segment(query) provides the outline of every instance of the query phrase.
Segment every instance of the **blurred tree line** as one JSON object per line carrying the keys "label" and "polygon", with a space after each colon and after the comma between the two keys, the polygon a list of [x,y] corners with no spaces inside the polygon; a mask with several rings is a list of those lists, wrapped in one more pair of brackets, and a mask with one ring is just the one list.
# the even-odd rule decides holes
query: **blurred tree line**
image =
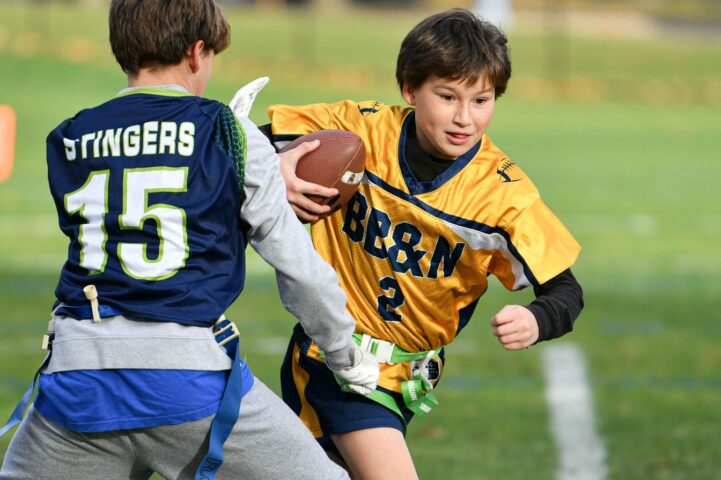
{"label": "blurred tree line", "polygon": [[421,7],[437,10],[453,7],[463,7],[480,11],[483,4],[491,2],[498,3],[502,1],[512,6],[514,10],[556,10],[563,9],[581,11],[630,11],[642,13],[662,19],[696,21],[704,23],[713,22],[721,22],[721,0],[219,0],[226,4],[273,7],[284,6],[307,6],[321,3],[327,5],[333,3],[369,7]]}
{"label": "blurred tree line", "polygon": [[[267,7],[288,7],[344,5],[368,7],[406,8],[415,7],[438,10],[454,7],[462,7],[480,11],[483,3],[508,3],[514,10],[535,11],[561,10],[599,12],[624,11],[642,13],[665,21],[685,21],[717,25],[721,23],[721,0],[219,0],[222,4]],[[16,3],[41,4],[57,3],[86,4],[106,4],[110,0],[15,0]]]}
{"label": "blurred tree line", "polygon": [[[662,13],[682,15],[713,13],[721,13],[721,1],[717,0],[506,0],[516,8],[521,9],[542,10],[550,7],[557,8],[561,7],[582,10],[628,10],[641,11],[649,13]],[[351,4],[373,6],[419,6],[432,7],[438,5],[449,6],[470,7],[483,3],[483,0],[466,0],[456,1],[434,0],[332,0],[333,2]],[[322,0],[219,0],[223,3],[230,4],[263,5],[307,5],[324,1]]]}

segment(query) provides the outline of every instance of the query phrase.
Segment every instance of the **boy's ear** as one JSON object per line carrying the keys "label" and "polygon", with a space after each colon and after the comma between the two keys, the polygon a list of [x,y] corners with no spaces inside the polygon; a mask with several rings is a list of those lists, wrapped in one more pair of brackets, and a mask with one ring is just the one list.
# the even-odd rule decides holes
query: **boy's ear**
{"label": "boy's ear", "polygon": [[205,45],[203,40],[197,40],[189,46],[186,52],[189,61],[189,65],[193,74],[199,70],[201,57],[204,51]]}
{"label": "boy's ear", "polygon": [[404,99],[408,104],[412,106],[415,105],[415,97],[414,88],[410,86],[406,83],[404,83],[402,89],[402,95]]}

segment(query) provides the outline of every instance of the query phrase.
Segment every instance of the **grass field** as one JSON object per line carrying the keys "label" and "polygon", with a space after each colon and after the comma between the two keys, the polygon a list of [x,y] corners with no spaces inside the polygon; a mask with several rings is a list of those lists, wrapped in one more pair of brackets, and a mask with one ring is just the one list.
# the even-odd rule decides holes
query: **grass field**
{"label": "grass field", "polygon": [[[556,73],[546,62],[556,40],[520,33],[511,36],[515,72],[507,96],[501,99],[489,135],[533,177],[548,203],[585,247],[574,271],[585,289],[586,306],[574,333],[554,343],[576,343],[585,354],[591,380],[597,428],[607,451],[608,479],[713,480],[721,475],[719,448],[721,389],[721,254],[721,205],[715,192],[721,179],[720,49],[714,42],[668,36],[650,40],[575,39],[564,47],[568,69]],[[14,177],[0,187],[0,417],[9,414],[43,356],[39,348],[67,243],[59,232],[45,178],[44,139],[52,127],[78,110],[106,100],[124,86],[124,78],[114,65],[107,46],[104,11],[70,9],[52,4],[37,8],[0,3],[0,103],[12,105],[19,117]],[[531,292],[509,294],[495,282],[461,337],[448,348],[446,373],[437,394],[441,404],[430,416],[413,421],[408,438],[421,478],[478,479],[554,479],[558,454],[550,431],[541,364],[543,344],[524,352],[506,353],[491,336],[487,319],[504,304],[528,302]],[[400,102],[393,80],[394,59],[400,39],[424,12],[358,12],[353,18],[232,10],[233,45],[220,56],[206,96],[227,101],[237,87],[263,73],[273,78],[259,99],[252,117],[262,123],[266,105],[352,98]],[[271,270],[251,255],[248,288],[228,313],[239,325],[248,362],[261,379],[278,391],[277,372],[293,321],[279,303]],[[10,439],[0,438],[0,452],[4,452]]]}

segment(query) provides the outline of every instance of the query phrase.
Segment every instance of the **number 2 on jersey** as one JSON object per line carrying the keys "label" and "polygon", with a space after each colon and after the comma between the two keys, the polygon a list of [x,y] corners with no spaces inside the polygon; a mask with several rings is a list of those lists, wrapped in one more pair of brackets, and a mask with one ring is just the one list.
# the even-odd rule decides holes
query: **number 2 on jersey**
{"label": "number 2 on jersey", "polygon": [[402,306],[405,302],[405,298],[396,279],[389,276],[387,276],[380,279],[379,283],[381,288],[386,295],[380,295],[377,297],[378,303],[377,309],[382,318],[386,321],[391,322],[398,322],[402,321],[402,315],[396,312],[396,309]]}
{"label": "number 2 on jersey", "polygon": [[[162,192],[187,192],[188,168],[153,167],[123,170],[123,212],[118,218],[119,227],[124,230],[142,230],[145,221],[151,219],[155,221],[159,241],[157,259],[148,258],[148,243],[119,242],[117,250],[118,258],[125,273],[134,278],[146,280],[160,280],[171,277],[183,267],[189,254],[185,210],[166,204],[148,205],[148,194]],[[108,212],[108,203],[110,170],[91,172],[83,186],[65,196],[65,210],[70,215],[77,213],[87,221],[79,227],[79,241],[81,245],[80,265],[92,274],[101,273],[105,268],[109,256],[106,249],[107,235],[105,217]]]}

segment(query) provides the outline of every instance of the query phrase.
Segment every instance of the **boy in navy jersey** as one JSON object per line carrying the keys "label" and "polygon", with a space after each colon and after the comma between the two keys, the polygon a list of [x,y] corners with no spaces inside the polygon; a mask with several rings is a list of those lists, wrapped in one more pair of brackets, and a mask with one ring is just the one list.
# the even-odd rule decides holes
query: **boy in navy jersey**
{"label": "boy in navy jersey", "polygon": [[[379,374],[376,359],[356,347],[352,339],[354,321],[345,309],[346,299],[331,268],[314,251],[307,234],[285,200],[285,189],[273,148],[255,126],[220,103],[200,97],[210,77],[214,55],[228,47],[229,27],[215,0],[113,0],[110,9],[110,40],[114,55],[128,77],[128,87],[111,100],[61,123],[47,138],[48,179],[63,233],[69,238],[69,254],[60,274],[47,345],[52,354],[41,367],[38,396],[8,448],[0,478],[148,478],[155,472],[167,478],[252,478],[347,478],[345,472],[330,461],[295,415],[253,375],[240,357],[236,329],[222,314],[244,288],[246,243],[274,267],[283,303],[325,353],[328,367],[358,393],[374,389]],[[22,402],[1,434],[20,421],[24,407]],[[301,157],[312,145],[288,153]]]}

